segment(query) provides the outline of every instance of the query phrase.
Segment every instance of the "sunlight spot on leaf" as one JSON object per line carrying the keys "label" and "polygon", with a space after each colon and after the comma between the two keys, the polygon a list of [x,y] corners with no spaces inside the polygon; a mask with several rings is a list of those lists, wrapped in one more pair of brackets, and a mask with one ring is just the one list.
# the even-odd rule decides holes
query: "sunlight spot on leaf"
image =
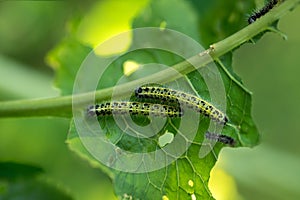
{"label": "sunlight spot on leaf", "polygon": [[129,76],[133,73],[138,70],[140,66],[137,62],[130,60],[126,61],[123,64],[123,72],[125,76]]}
{"label": "sunlight spot on leaf", "polygon": [[[120,1],[101,1],[93,6],[89,14],[84,17],[80,23],[78,27],[77,34],[77,38],[83,42],[92,46],[95,48],[104,42],[111,37],[131,29],[131,23],[134,17],[148,4],[148,0],[142,0],[138,1],[134,0]],[[101,48],[96,50],[96,54],[105,55],[112,55],[120,53],[126,50],[131,43],[131,34],[129,34],[127,39],[121,40],[117,46],[117,42],[112,48],[106,45],[106,49]]]}
{"label": "sunlight spot on leaf", "polygon": [[111,39],[104,41],[100,44],[101,43],[94,45],[95,53],[98,55],[106,56],[119,54],[126,51],[130,46],[131,44],[132,33],[133,32],[129,31],[118,35],[116,35]]}
{"label": "sunlight spot on leaf", "polygon": [[169,200],[169,199],[165,194],[163,197],[162,195],[162,200]]}
{"label": "sunlight spot on leaf", "polygon": [[160,24],[159,28],[161,29],[159,30],[164,30],[166,28],[167,24],[167,22],[166,21],[162,21]]}
{"label": "sunlight spot on leaf", "polygon": [[194,186],[194,182],[191,180],[189,180],[188,183],[189,186],[192,187]]}
{"label": "sunlight spot on leaf", "polygon": [[126,200],[132,200],[134,198],[132,196],[125,193],[124,195],[123,193],[123,198],[121,199]]}
{"label": "sunlight spot on leaf", "polygon": [[53,68],[54,69],[58,69],[61,65],[61,63],[53,57],[49,56],[47,56],[46,59],[47,64]]}

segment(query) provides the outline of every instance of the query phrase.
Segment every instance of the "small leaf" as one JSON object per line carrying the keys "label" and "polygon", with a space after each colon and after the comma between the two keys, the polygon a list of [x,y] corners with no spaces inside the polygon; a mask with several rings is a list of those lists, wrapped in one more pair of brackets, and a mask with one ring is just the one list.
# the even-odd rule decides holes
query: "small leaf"
{"label": "small leaf", "polygon": [[199,22],[199,29],[201,41],[201,44],[208,48],[210,44],[220,41],[236,32],[242,28],[247,25],[247,14],[254,8],[255,0],[244,1],[222,0],[214,0],[210,1],[200,0],[189,0],[194,7],[197,11]]}
{"label": "small leaf", "polygon": [[86,56],[91,52],[92,48],[86,46],[80,43],[76,39],[72,38],[67,38],[62,41],[59,45],[49,52],[47,59],[48,64],[56,70],[56,79],[55,84],[60,90],[62,95],[72,94],[73,89],[73,85],[77,72],[79,69]]}
{"label": "small leaf", "polygon": [[37,176],[38,175],[44,172],[43,171],[41,168],[34,166],[29,165],[21,164],[10,162],[0,162],[0,179],[5,180],[12,181],[18,179],[24,179]]}
{"label": "small leaf", "polygon": [[36,199],[51,200],[55,199],[60,200],[71,200],[72,198],[55,188],[42,182],[34,180],[29,179],[29,180],[18,181],[9,183],[5,186],[5,189],[3,193],[0,192],[0,199],[18,200],[19,199]]}
{"label": "small leaf", "polygon": [[12,200],[16,199],[43,199],[48,200],[52,199],[65,200],[71,200],[72,198],[63,192],[56,188],[50,185],[39,180],[37,176],[43,172],[43,169],[38,167],[29,165],[10,162],[0,162],[0,199],[8,199]]}

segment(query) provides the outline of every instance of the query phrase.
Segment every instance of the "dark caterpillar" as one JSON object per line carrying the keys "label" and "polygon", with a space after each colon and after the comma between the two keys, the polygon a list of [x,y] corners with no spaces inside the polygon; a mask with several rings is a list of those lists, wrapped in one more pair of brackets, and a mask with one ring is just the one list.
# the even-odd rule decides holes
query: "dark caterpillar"
{"label": "dark caterpillar", "polygon": [[205,136],[206,138],[207,139],[215,141],[220,142],[227,145],[234,146],[235,144],[235,140],[232,138],[228,136],[220,134],[213,133],[211,132],[206,132]]}
{"label": "dark caterpillar", "polygon": [[88,107],[87,111],[88,115],[92,116],[96,114],[98,116],[123,115],[128,113],[132,115],[136,115],[147,116],[151,115],[157,117],[174,117],[172,118],[180,117],[183,115],[183,111],[179,108],[172,107],[172,106],[149,103],[133,102],[117,101],[113,101],[115,102],[108,102],[100,104],[93,105],[89,107]]}
{"label": "dark caterpillar", "polygon": [[257,11],[256,11],[250,15],[248,19],[248,23],[250,24],[254,22],[259,18],[266,14],[267,13],[281,1],[279,0],[270,0],[264,7]]}
{"label": "dark caterpillar", "polygon": [[176,102],[178,102],[182,104],[188,106],[186,107],[194,109],[198,112],[202,113],[206,116],[219,123],[224,125],[228,122],[228,118],[219,110],[209,103],[197,96],[189,94],[184,92],[171,89],[162,87],[150,86],[143,86],[141,87],[140,87],[135,90],[135,94],[137,98],[144,98],[157,99],[162,100],[163,104],[168,104]]}

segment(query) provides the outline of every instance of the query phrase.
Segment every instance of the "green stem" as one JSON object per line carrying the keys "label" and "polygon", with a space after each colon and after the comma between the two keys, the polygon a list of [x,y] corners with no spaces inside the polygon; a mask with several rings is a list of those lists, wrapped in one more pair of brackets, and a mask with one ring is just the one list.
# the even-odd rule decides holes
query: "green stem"
{"label": "green stem", "polygon": [[[114,87],[99,90],[95,92],[95,97],[97,101],[101,101],[109,99],[112,93],[113,89],[117,89],[122,92],[118,94],[119,97],[128,95],[132,92],[130,88],[138,87],[139,85],[150,82],[164,83],[173,81],[194,70],[196,66],[192,66],[189,61],[193,61],[198,68],[205,66],[214,60],[238,47],[256,35],[268,29],[270,25],[296,6],[300,1],[300,0],[286,0],[286,1],[255,22],[227,38],[217,43],[211,45],[209,49],[199,54],[192,57],[186,61],[184,61],[162,71],[148,76],[144,78],[133,81]],[[0,117],[18,117],[41,116],[51,116],[72,117],[72,98],[75,98],[78,103],[86,103],[90,98],[91,93],[85,93],[81,94],[45,99],[37,99],[1,102],[0,105]]]}

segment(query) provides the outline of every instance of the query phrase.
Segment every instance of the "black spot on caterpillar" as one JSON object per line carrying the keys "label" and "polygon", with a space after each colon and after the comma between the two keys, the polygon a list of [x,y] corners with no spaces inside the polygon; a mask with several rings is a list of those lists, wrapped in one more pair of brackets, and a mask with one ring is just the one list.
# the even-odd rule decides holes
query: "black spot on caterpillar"
{"label": "black spot on caterpillar", "polygon": [[157,117],[174,117],[172,118],[180,117],[183,115],[183,111],[179,108],[174,107],[166,105],[155,104],[151,103],[139,102],[114,101],[112,102],[108,102],[100,104],[93,105],[88,107],[87,112],[88,116],[94,116],[95,114],[98,116],[124,115],[128,113],[132,115],[136,115],[147,116],[151,115]]}
{"label": "black spot on caterpillar", "polygon": [[207,131],[205,135],[206,139],[212,140],[223,143],[224,144],[228,145],[233,146],[235,145],[235,141],[234,139],[230,137],[225,135],[219,134],[208,132]]}
{"label": "black spot on caterpillar", "polygon": [[219,110],[209,103],[197,96],[189,94],[184,92],[171,89],[162,87],[150,86],[143,86],[141,87],[140,87],[135,90],[135,94],[137,98],[141,98],[160,99],[164,104],[175,103],[173,102],[178,102],[188,107],[189,108],[194,109],[198,112],[204,114],[204,116],[210,117],[213,120],[221,124],[225,125],[228,121],[228,119],[225,114],[224,114]]}
{"label": "black spot on caterpillar", "polygon": [[278,4],[280,0],[270,0],[264,7],[257,11],[256,11],[250,15],[248,19],[248,23],[250,24],[256,21],[256,20],[264,15],[269,12],[272,8]]}

